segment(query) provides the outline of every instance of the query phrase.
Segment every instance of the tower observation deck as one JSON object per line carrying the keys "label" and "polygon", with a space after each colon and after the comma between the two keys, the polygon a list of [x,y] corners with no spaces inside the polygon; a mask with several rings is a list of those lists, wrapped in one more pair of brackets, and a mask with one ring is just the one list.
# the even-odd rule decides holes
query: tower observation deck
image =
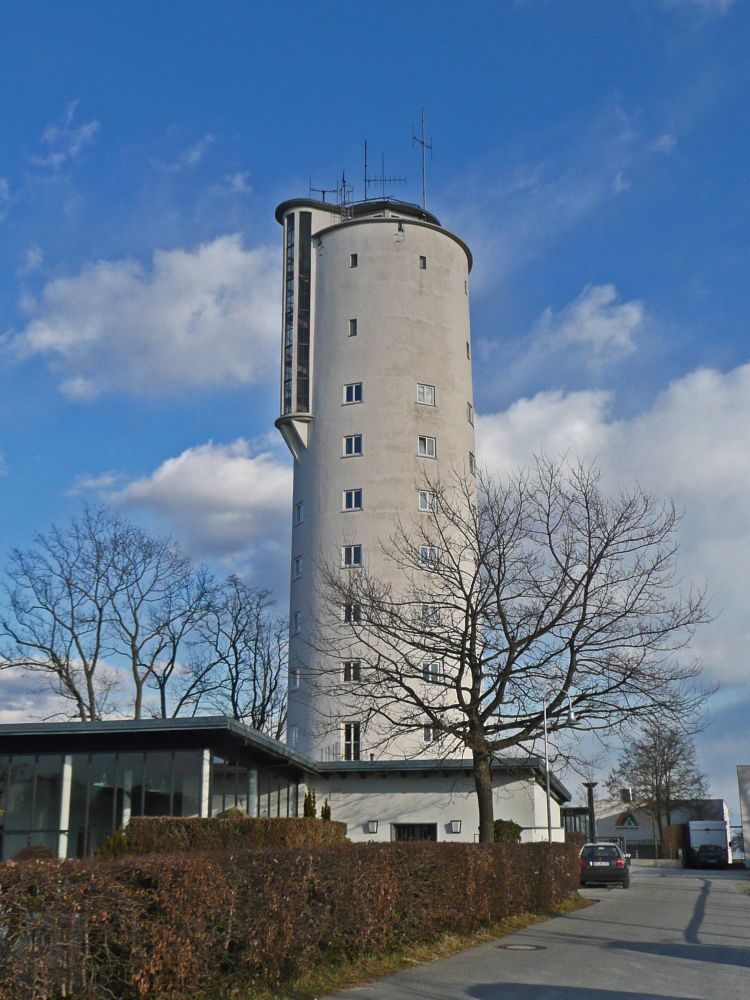
{"label": "tower observation deck", "polygon": [[[405,524],[430,510],[423,484],[459,470],[474,471],[474,438],[468,283],[472,260],[468,247],[422,207],[389,199],[340,206],[309,199],[283,201],[275,214],[284,231],[282,327],[281,404],[276,424],[294,458],[293,520],[291,553],[288,742],[303,753],[324,760],[368,758],[376,743],[368,740],[366,721],[357,717],[357,706],[326,690],[326,674],[354,669],[343,650],[338,665],[314,641],[317,625],[325,616],[320,574],[323,563],[359,566],[386,580],[393,571],[381,548],[399,520]],[[388,750],[388,757],[410,756],[413,750],[402,735]]]}

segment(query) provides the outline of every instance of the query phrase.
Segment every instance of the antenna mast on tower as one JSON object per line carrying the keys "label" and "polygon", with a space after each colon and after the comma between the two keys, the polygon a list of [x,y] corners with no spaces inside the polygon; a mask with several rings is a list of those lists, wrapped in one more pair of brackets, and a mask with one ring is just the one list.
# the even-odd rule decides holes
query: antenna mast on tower
{"label": "antenna mast on tower", "polygon": [[430,153],[430,158],[432,158],[432,142],[425,139],[424,110],[424,106],[421,109],[421,127],[420,136],[418,137],[413,128],[413,145],[416,141],[421,147],[422,167],[422,193],[423,209],[427,209],[426,159],[426,150],[429,149]]}
{"label": "antenna mast on tower", "polygon": [[381,186],[381,196],[384,201],[386,198],[386,185],[406,183],[406,177],[402,175],[396,175],[386,176],[384,165],[384,155],[381,151],[381,172],[379,176],[368,176],[368,148],[367,139],[364,142],[364,200],[368,201],[368,191],[370,185],[377,184]]}

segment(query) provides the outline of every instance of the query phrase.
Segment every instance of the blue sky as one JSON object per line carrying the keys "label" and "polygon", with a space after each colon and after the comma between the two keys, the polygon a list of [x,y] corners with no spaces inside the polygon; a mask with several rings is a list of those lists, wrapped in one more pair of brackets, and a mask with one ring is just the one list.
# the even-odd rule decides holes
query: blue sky
{"label": "blue sky", "polygon": [[[480,455],[492,468],[517,463],[542,446],[597,458],[612,483],[637,479],[685,507],[681,538],[685,574],[709,585],[718,617],[695,641],[708,675],[725,683],[699,747],[716,792],[736,799],[735,763],[750,761],[745,562],[749,524],[750,376],[746,295],[750,286],[749,83],[750,5],[742,0],[660,0],[361,3],[30,3],[0,10],[0,491],[0,551],[28,544],[33,533],[102,498],[145,525],[172,532],[194,556],[276,586],[284,604],[290,470],[272,426],[276,411],[281,250],[273,207],[313,185],[331,188],[344,169],[360,198],[364,138],[376,167],[382,150],[387,172],[408,177],[392,194],[417,201],[420,193],[419,156],[410,136],[424,105],[435,154],[428,164],[429,207],[474,250],[472,315]],[[19,683],[5,682],[4,719],[41,708]]]}

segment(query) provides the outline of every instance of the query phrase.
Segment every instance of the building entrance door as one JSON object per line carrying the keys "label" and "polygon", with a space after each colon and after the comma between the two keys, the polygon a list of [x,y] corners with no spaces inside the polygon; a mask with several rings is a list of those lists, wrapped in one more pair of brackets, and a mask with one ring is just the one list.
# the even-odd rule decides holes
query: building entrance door
{"label": "building entrance door", "polygon": [[437,841],[437,824],[429,823],[409,823],[405,824],[392,824],[392,840],[413,842],[424,841]]}

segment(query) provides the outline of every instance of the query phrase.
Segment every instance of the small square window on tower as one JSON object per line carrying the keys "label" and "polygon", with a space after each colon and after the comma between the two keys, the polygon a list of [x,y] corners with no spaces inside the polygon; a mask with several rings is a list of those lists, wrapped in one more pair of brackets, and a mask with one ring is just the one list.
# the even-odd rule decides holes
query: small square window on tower
{"label": "small square window on tower", "polygon": [[346,404],[361,403],[363,398],[363,386],[362,382],[357,382],[355,383],[345,384],[343,388],[343,403]]}
{"label": "small square window on tower", "polygon": [[442,676],[442,664],[440,660],[422,660],[422,667],[423,680],[428,683],[440,683]]}
{"label": "small square window on tower", "polygon": [[344,437],[343,442],[343,453],[345,457],[357,456],[361,456],[363,452],[363,442],[361,434],[356,434],[354,435],[349,435]]}
{"label": "small square window on tower", "polygon": [[356,511],[362,509],[363,493],[361,488],[345,490],[343,496],[343,509],[346,511]]}
{"label": "small square window on tower", "polygon": [[420,269],[425,270],[427,267],[427,257],[425,256],[420,256],[419,259],[419,263]]}
{"label": "small square window on tower", "polygon": [[294,518],[294,525],[297,526],[302,524],[304,520],[304,503],[301,501],[295,505]]}
{"label": "small square window on tower", "polygon": [[438,728],[430,724],[425,724],[423,728],[423,736],[424,742],[438,742],[440,735]]}
{"label": "small square window on tower", "polygon": [[289,736],[288,745],[294,750],[298,745],[299,730],[297,725],[289,725]]}
{"label": "small square window on tower", "polygon": [[360,760],[360,740],[361,726],[359,722],[344,723],[343,729],[344,743],[344,760]]}
{"label": "small square window on tower", "polygon": [[302,576],[302,572],[303,560],[302,556],[299,556],[294,559],[294,577],[298,578]]}
{"label": "small square window on tower", "polygon": [[424,405],[435,406],[435,388],[433,385],[417,383],[417,402]]}
{"label": "small square window on tower", "polygon": [[343,606],[343,618],[345,623],[350,624],[361,624],[362,620],[362,612],[361,605],[357,603],[350,603]]}
{"label": "small square window on tower", "polygon": [[300,672],[297,668],[290,671],[289,678],[289,685],[290,689],[295,690],[299,689],[300,683]]}
{"label": "small square window on tower", "polygon": [[346,568],[359,567],[362,565],[362,546],[358,544],[344,546],[342,549],[342,566]]}
{"label": "small square window on tower", "polygon": [[433,437],[419,435],[418,438],[418,457],[436,458],[436,439]]}
{"label": "small square window on tower", "polygon": [[292,617],[292,630],[295,635],[300,633],[302,624],[302,617],[301,612],[295,611]]}
{"label": "small square window on tower", "polygon": [[425,490],[418,490],[418,508],[420,512],[434,512],[435,508],[435,494],[433,491]]}
{"label": "small square window on tower", "polygon": [[358,332],[358,326],[356,317],[349,319],[349,337],[353,337],[357,336]]}
{"label": "small square window on tower", "polygon": [[350,265],[349,263],[350,268],[354,268],[358,267],[358,257],[357,253],[351,253],[350,256]]}
{"label": "small square window on tower", "polygon": [[469,470],[472,475],[476,475],[476,465],[475,456],[473,452],[469,452]]}
{"label": "small square window on tower", "polygon": [[361,660],[351,660],[343,662],[343,678],[345,682],[355,682],[361,680]]}
{"label": "small square window on tower", "polygon": [[467,419],[469,423],[473,426],[474,423],[473,408],[472,404],[467,402]]}
{"label": "small square window on tower", "polygon": [[436,546],[428,545],[419,545],[419,556],[420,564],[423,568],[432,569],[436,568],[438,565],[438,549]]}

